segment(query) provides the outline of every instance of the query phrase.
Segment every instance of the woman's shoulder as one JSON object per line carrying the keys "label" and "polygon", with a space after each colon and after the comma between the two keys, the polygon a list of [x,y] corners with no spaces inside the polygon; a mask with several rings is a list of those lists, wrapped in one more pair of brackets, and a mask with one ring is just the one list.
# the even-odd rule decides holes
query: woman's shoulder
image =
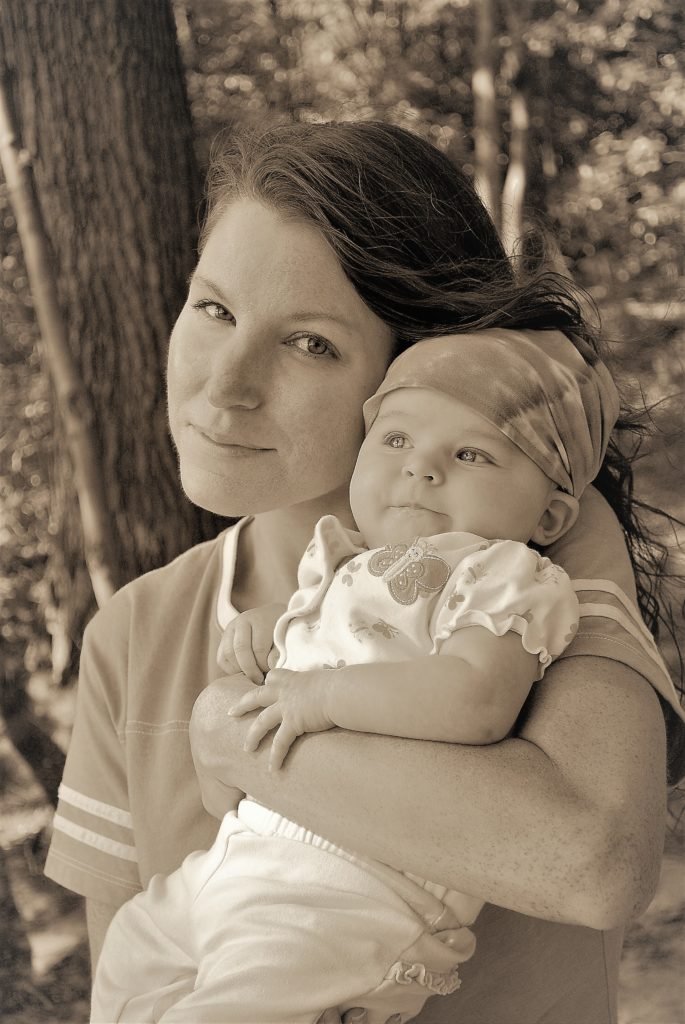
{"label": "woman's shoulder", "polygon": [[593,486],[587,488],[581,499],[578,519],[572,528],[558,541],[545,550],[545,554],[554,562],[562,566],[572,579],[606,580],[616,585],[631,601],[636,602],[635,580],[628,551],[619,521],[608,503]]}
{"label": "woman's shoulder", "polygon": [[112,632],[129,631],[134,627],[137,631],[155,627],[158,622],[186,622],[198,605],[209,609],[215,601],[221,575],[224,543],[227,531],[224,531],[215,538],[193,546],[165,565],[143,574],[122,587],[101,607],[87,626],[86,637],[91,641],[101,634],[108,637],[111,643]]}

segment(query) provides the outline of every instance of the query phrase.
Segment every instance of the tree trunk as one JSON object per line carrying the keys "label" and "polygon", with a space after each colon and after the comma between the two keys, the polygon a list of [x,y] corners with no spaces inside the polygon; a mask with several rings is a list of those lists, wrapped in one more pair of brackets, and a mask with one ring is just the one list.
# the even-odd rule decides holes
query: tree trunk
{"label": "tree trunk", "polygon": [[499,151],[499,126],[496,102],[495,79],[495,40],[496,26],[494,0],[477,0],[475,12],[476,20],[476,35],[472,84],[474,109],[475,184],[480,195],[498,228],[500,217],[500,171],[498,163]]}
{"label": "tree trunk", "polygon": [[118,585],[118,568],[112,545],[112,530],[106,505],[99,460],[93,432],[93,413],[89,397],[71,354],[57,295],[56,269],[50,245],[45,233],[33,183],[30,161],[18,134],[5,85],[6,75],[4,67],[0,71],[0,158],[9,189],[23,251],[42,341],[44,361],[47,365],[70,461],[78,502],[85,560],[96,602],[101,605],[112,596]]}
{"label": "tree trunk", "polygon": [[[170,328],[183,300],[186,278],[193,264],[199,189],[189,116],[170,0],[64,0],[50,4],[35,0],[8,0],[0,6],[0,45],[7,68],[11,103],[32,165],[41,214],[57,268],[58,297],[72,356],[94,410],[94,431],[121,582],[164,563],[195,542],[216,533],[218,522],[190,505],[181,492],[167,427],[164,396],[166,351]],[[78,646],[81,630],[94,604],[83,566],[83,546],[69,462],[58,455],[54,469],[53,531],[59,541],[50,565],[53,594],[68,636]],[[63,438],[58,438],[56,452],[64,451]]]}
{"label": "tree trunk", "polygon": [[502,191],[501,208],[501,231],[502,241],[507,253],[512,254],[523,232],[523,210],[528,181],[528,160],[530,120],[521,13],[520,7],[506,2],[506,19],[511,41],[507,56],[509,87],[510,125],[509,161]]}

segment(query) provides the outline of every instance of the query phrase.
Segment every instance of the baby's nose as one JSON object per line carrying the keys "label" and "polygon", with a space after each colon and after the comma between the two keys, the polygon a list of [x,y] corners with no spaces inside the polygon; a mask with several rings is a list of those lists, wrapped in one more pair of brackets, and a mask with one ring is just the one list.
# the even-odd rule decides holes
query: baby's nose
{"label": "baby's nose", "polygon": [[440,474],[437,464],[432,460],[428,460],[424,458],[415,457],[407,460],[403,467],[403,471],[406,476],[412,478],[419,478],[434,483],[438,481]]}

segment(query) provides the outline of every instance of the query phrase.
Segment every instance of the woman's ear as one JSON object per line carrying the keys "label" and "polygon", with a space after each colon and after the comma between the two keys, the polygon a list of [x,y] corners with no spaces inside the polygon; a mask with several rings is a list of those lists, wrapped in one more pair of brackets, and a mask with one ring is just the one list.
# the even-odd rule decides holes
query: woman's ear
{"label": "woman's ear", "polygon": [[557,488],[552,493],[547,507],[543,513],[536,528],[532,535],[531,540],[542,547],[548,546],[563,536],[574,524],[579,514],[579,502],[577,498]]}

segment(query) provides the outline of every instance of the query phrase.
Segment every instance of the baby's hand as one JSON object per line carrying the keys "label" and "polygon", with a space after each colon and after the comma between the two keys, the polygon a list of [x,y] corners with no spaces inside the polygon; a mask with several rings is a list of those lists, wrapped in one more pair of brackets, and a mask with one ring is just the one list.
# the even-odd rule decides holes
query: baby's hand
{"label": "baby's hand", "polygon": [[229,715],[240,716],[259,708],[263,709],[252,724],[247,734],[244,750],[255,751],[266,734],[273,729],[277,730],[273,739],[269,763],[270,770],[280,768],[293,742],[301,734],[328,730],[336,726],[326,712],[328,683],[336,673],[323,670],[312,672],[293,672],[283,669],[275,669],[268,672],[265,685],[248,692],[230,709]]}
{"label": "baby's hand", "polygon": [[261,684],[270,667],[270,656],[276,651],[273,647],[273,633],[276,622],[285,609],[283,604],[271,604],[252,609],[240,614],[228,624],[221,639],[217,659],[219,667],[228,675],[242,673],[255,684]]}

